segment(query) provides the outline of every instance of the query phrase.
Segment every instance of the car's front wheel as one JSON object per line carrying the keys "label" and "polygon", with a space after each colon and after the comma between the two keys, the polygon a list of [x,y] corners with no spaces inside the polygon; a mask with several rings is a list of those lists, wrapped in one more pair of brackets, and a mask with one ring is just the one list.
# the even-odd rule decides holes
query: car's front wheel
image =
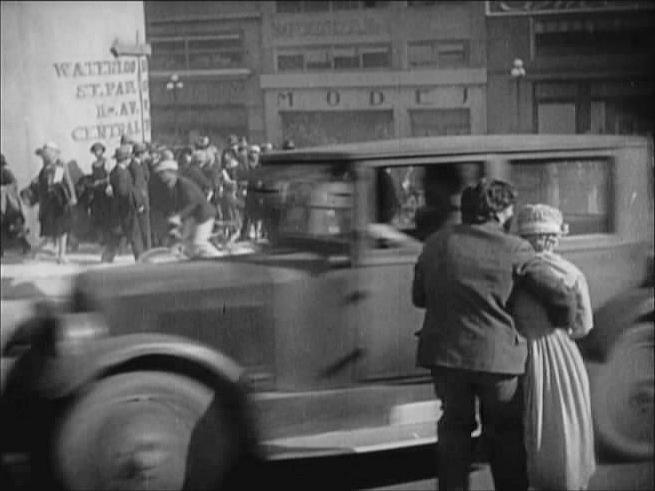
{"label": "car's front wheel", "polygon": [[[56,433],[54,443],[54,469],[65,489],[181,489],[193,481],[193,488],[219,489],[221,483],[236,462],[237,447],[234,428],[230,427],[229,405],[220,403],[221,396],[193,379],[175,374],[151,371],[141,371],[115,375],[96,382],[70,407]],[[191,472],[202,472],[202,480],[195,479]]]}
{"label": "car's front wheel", "polygon": [[642,323],[625,331],[613,347],[607,360],[591,378],[592,404],[596,436],[601,448],[625,459],[652,459],[654,454],[653,405],[655,387],[654,366],[654,340],[655,330],[652,324]]}

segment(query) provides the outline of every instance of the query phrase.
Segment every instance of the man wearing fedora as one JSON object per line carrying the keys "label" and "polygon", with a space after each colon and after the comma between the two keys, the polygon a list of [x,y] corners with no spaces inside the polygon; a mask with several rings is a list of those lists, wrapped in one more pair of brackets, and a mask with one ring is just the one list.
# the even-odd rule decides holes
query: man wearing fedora
{"label": "man wearing fedora", "polygon": [[116,164],[110,173],[109,179],[113,194],[112,213],[112,230],[111,237],[102,257],[103,262],[112,262],[118,249],[121,236],[125,235],[130,243],[134,257],[138,260],[144,249],[143,237],[138,218],[138,213],[144,211],[144,206],[142,200],[133,183],[133,178],[129,168],[132,156],[132,148],[128,145],[121,145],[116,150],[114,156]]}
{"label": "man wearing fedora", "polygon": [[150,204],[148,191],[149,171],[147,162],[148,156],[148,147],[146,143],[137,143],[133,145],[133,157],[129,165],[129,169],[132,176],[137,206],[137,218],[142,236],[142,241],[146,250],[151,248]]}

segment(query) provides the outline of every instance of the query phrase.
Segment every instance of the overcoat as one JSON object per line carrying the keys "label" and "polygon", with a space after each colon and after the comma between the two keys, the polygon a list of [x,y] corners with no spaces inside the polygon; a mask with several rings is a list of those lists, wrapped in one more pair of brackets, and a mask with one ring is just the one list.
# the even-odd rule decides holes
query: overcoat
{"label": "overcoat", "polygon": [[527,353],[526,341],[516,328],[511,315],[509,301],[515,286],[521,284],[549,308],[550,315],[556,324],[566,326],[574,322],[576,309],[575,293],[540,260],[528,242],[505,232],[497,221],[477,225],[461,224],[446,226],[429,237],[416,265],[412,291],[414,305],[426,308],[423,327],[419,334],[417,365],[428,368],[446,367],[501,374],[524,374]]}

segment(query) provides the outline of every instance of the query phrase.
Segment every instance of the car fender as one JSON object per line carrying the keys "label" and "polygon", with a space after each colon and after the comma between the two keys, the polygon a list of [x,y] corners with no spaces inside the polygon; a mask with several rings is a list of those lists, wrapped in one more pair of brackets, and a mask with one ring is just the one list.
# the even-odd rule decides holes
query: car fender
{"label": "car fender", "polygon": [[71,395],[95,380],[112,374],[145,368],[189,374],[198,378],[214,388],[229,386],[242,388],[243,370],[227,356],[186,338],[170,335],[154,333],[140,333],[128,335],[87,340],[82,346],[77,346],[74,353],[59,353],[57,347],[54,356],[46,357],[38,376],[33,380],[31,389],[46,399],[58,399]]}

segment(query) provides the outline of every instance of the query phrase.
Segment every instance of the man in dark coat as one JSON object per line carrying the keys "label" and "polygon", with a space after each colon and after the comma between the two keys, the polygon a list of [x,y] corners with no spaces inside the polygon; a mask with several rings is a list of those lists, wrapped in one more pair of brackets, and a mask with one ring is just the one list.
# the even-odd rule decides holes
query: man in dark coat
{"label": "man in dark coat", "polygon": [[567,326],[575,316],[575,294],[550,272],[526,241],[507,233],[516,196],[513,187],[503,181],[483,181],[475,187],[466,188],[462,196],[462,224],[447,226],[429,236],[416,265],[412,293],[414,305],[427,310],[419,338],[417,365],[431,370],[436,394],[443,404],[443,414],[438,424],[438,464],[439,489],[468,489],[468,473],[472,451],[471,432],[476,428],[475,397],[479,397],[484,438],[489,445],[490,462],[496,490],[528,490],[522,421],[523,409],[519,378],[524,372],[527,353],[526,341],[515,328],[508,305],[512,291],[519,282],[545,303],[556,325]]}
{"label": "man in dark coat", "polygon": [[151,248],[150,205],[148,191],[149,170],[147,161],[148,159],[148,146],[144,143],[136,143],[133,147],[133,157],[129,165],[129,170],[132,176],[135,195],[137,203],[137,218],[142,235],[142,241],[146,250]]}
{"label": "man in dark coat", "polygon": [[121,235],[125,235],[130,243],[136,260],[144,251],[143,236],[137,216],[139,211],[143,212],[144,208],[142,201],[133,183],[133,178],[129,168],[132,156],[131,147],[122,144],[115,152],[116,164],[110,173],[109,179],[113,194],[112,213],[112,234],[102,259],[107,262],[112,262],[114,258],[120,242]]}

